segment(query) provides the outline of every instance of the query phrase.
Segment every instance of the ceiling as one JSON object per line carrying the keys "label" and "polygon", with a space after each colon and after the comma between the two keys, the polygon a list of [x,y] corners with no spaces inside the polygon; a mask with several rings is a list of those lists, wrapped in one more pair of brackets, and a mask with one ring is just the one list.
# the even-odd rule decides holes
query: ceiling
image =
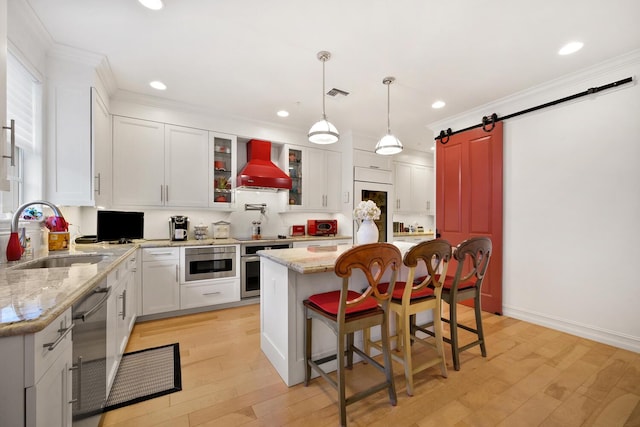
{"label": "ceiling", "polygon": [[[334,0],[314,1],[288,0],[164,0],[165,8],[159,11],[148,10],[134,0],[27,0],[55,43],[106,55],[119,90],[167,98],[221,114],[293,127],[304,132],[322,116],[322,64],[316,57],[317,51],[330,50],[332,57],[326,64],[326,91],[336,88],[349,92],[349,96],[326,97],[326,114],[339,130],[377,139],[387,131],[387,87],[381,82],[385,76],[396,76],[396,82],[390,86],[391,129],[407,147],[425,150],[434,142],[428,124],[640,48],[640,2],[636,0],[437,0]],[[558,56],[559,47],[572,40],[584,41],[584,48],[571,56]],[[147,85],[152,80],[162,80],[169,88],[160,93]],[[447,106],[437,111],[430,107],[435,100],[444,100]],[[291,112],[287,119],[275,116],[280,108]]]}

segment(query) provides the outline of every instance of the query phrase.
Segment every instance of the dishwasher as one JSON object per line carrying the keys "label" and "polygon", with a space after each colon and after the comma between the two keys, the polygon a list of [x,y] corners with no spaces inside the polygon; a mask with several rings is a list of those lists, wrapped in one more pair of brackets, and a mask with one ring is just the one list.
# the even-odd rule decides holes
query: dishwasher
{"label": "dishwasher", "polygon": [[107,392],[106,387],[107,374],[106,357],[107,301],[110,295],[111,288],[103,281],[72,307],[72,315],[75,325],[72,334],[73,343],[72,348],[73,359],[72,374],[72,417],[74,426],[97,426],[100,420],[100,416],[106,403]]}

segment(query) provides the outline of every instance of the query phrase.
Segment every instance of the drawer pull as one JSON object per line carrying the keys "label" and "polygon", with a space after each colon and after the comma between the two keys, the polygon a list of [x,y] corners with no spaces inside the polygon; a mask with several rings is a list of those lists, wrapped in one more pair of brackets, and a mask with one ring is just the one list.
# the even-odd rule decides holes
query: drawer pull
{"label": "drawer pull", "polygon": [[62,340],[71,332],[75,325],[75,323],[73,323],[67,328],[63,328],[58,330],[59,333],[61,333],[59,336],[55,341],[51,343],[47,343],[43,344],[43,348],[47,348],[49,352],[50,351],[53,351]]}
{"label": "drawer pull", "polygon": [[204,293],[203,296],[218,295],[222,293],[219,291],[214,292]]}

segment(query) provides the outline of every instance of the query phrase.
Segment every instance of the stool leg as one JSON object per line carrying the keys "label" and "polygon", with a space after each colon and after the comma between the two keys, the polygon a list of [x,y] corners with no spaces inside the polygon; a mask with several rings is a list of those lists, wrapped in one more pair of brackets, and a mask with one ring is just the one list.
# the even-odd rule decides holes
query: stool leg
{"label": "stool leg", "polygon": [[385,310],[384,320],[381,326],[381,333],[383,354],[385,373],[388,386],[388,391],[390,402],[394,407],[397,403],[397,399],[393,375],[391,354],[390,349],[389,336],[388,315],[388,311]]}
{"label": "stool leg", "polygon": [[336,359],[337,365],[337,374],[338,402],[340,414],[340,425],[346,427],[347,423],[346,412],[346,402],[344,357],[345,345],[345,338],[340,328],[337,332],[337,355]]}
{"label": "stool leg", "polygon": [[402,349],[404,361],[404,366],[406,382],[406,391],[409,396],[413,396],[413,385],[414,387],[413,378],[412,355],[411,337],[412,325],[412,317],[403,311],[401,316],[402,320],[400,321],[401,328],[398,332],[400,339],[398,340],[402,342]]}
{"label": "stool leg", "polygon": [[311,359],[312,327],[312,320],[309,316],[307,306],[304,310],[305,320],[304,334],[305,346],[304,360],[305,370],[305,376],[304,383],[305,387],[308,386],[311,374],[311,367],[309,363]]}
{"label": "stool leg", "polygon": [[432,310],[434,322],[433,323],[435,339],[436,349],[441,361],[440,364],[441,375],[445,378],[449,376],[448,375],[443,346],[443,333],[441,315],[441,306],[438,306]]}
{"label": "stool leg", "polygon": [[474,307],[476,323],[476,328],[478,336],[480,343],[481,353],[482,357],[486,357],[486,347],[484,337],[482,321],[481,308],[480,293],[477,291],[474,302]]}
{"label": "stool leg", "polygon": [[[353,365],[353,357],[354,337],[354,333],[348,333],[347,336],[346,350],[347,354],[347,364],[346,366],[350,369],[352,369]],[[344,355],[341,356],[344,357]]]}
{"label": "stool leg", "polygon": [[454,364],[454,368],[456,371],[460,370],[460,365],[459,356],[460,354],[458,340],[457,315],[457,311],[456,307],[457,305],[456,301],[451,301],[450,306],[450,332],[451,340],[452,356]]}

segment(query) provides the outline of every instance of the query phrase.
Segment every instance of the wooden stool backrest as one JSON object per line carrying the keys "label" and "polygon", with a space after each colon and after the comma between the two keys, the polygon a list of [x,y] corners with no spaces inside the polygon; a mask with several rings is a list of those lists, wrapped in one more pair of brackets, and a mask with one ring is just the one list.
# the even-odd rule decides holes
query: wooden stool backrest
{"label": "wooden stool backrest", "polygon": [[475,280],[475,287],[480,288],[487,270],[492,250],[492,243],[490,239],[486,237],[475,237],[464,241],[458,245],[453,255],[458,262],[458,266],[456,270],[456,274],[454,280],[454,284]]}
{"label": "wooden stool backrest", "polygon": [[[431,286],[436,289],[441,287],[444,281],[446,275],[448,264],[452,255],[452,249],[451,245],[447,240],[441,239],[437,239],[422,242],[412,247],[405,255],[403,261],[404,265],[410,268],[407,283],[412,283],[412,286],[405,286],[405,291],[403,295],[403,300],[410,297],[412,292],[418,291],[426,286]],[[414,283],[415,270],[419,262],[423,262],[426,266],[427,272],[426,277],[419,283]]]}
{"label": "wooden stool backrest", "polygon": [[[402,254],[396,246],[388,243],[371,243],[358,245],[340,255],[336,261],[334,271],[337,276],[343,278],[339,316],[343,315],[347,307],[357,305],[370,296],[375,297],[380,304],[385,304],[391,299],[398,272],[402,265]],[[369,286],[363,291],[360,297],[352,300],[347,300],[347,295],[349,284],[349,279],[352,275],[354,269],[361,270],[366,278]],[[388,270],[392,270],[388,288],[383,293],[379,287],[384,275]]]}

